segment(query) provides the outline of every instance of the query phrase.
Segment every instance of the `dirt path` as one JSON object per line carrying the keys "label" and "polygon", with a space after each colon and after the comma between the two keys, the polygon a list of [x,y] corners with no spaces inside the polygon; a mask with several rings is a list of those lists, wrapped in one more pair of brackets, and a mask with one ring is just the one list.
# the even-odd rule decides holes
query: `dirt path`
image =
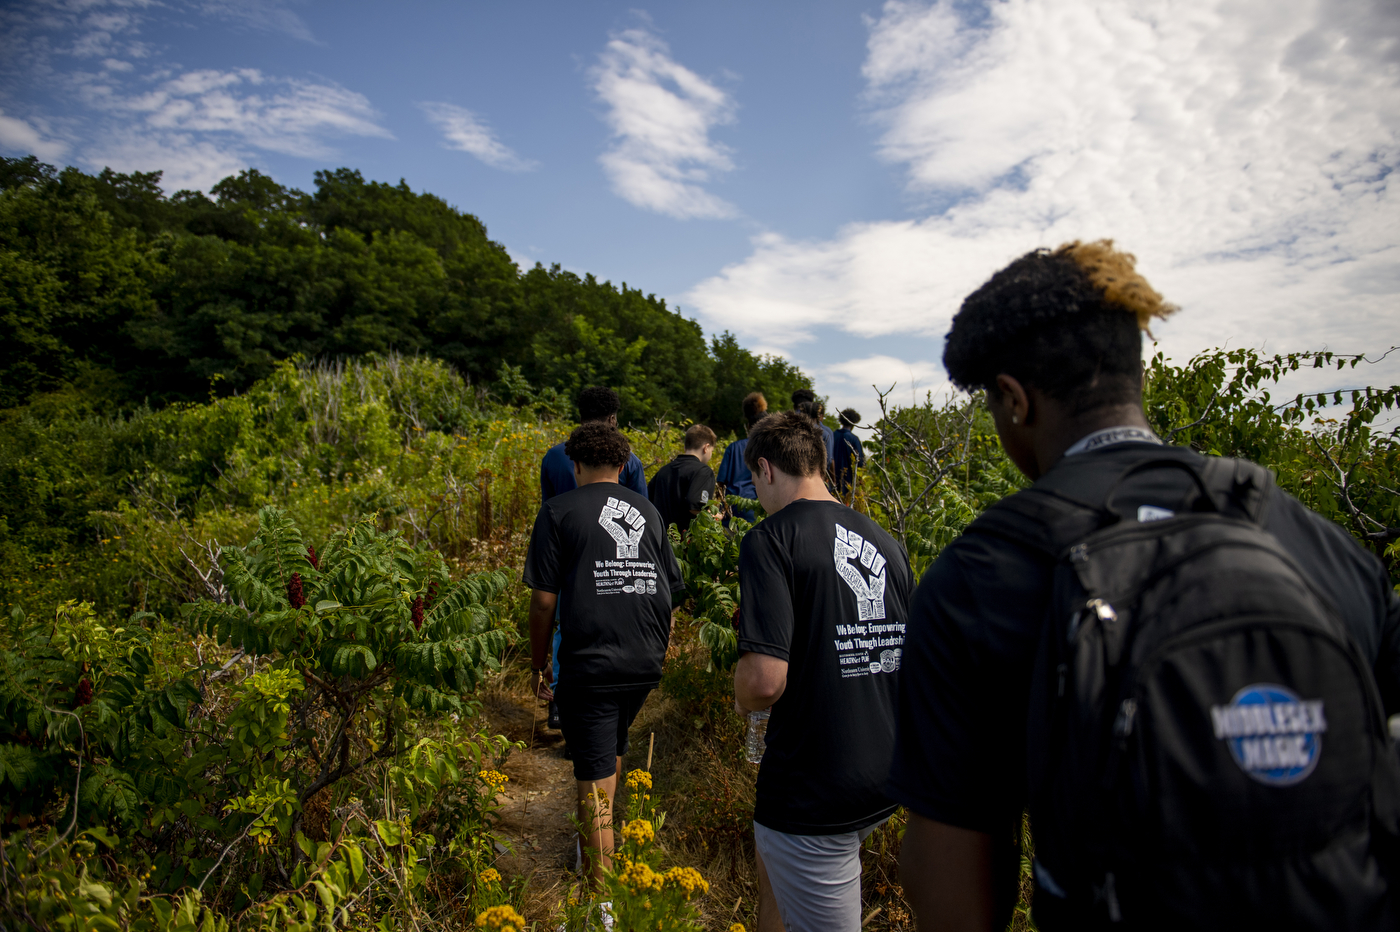
{"label": "dirt path", "polygon": [[576,806],[572,764],[561,756],[563,741],[559,731],[546,729],[546,714],[542,703],[498,689],[487,695],[483,711],[492,732],[526,744],[524,749],[512,751],[502,770],[510,779],[499,799],[501,806],[498,832],[508,849],[497,862],[504,877],[527,877],[526,921],[545,920],[567,894],[575,858],[574,830],[569,818]]}

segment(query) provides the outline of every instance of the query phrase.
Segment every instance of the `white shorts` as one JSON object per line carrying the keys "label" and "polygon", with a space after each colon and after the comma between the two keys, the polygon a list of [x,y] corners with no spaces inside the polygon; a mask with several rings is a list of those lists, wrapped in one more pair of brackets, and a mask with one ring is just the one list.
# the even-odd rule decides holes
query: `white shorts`
{"label": "white shorts", "polygon": [[860,845],[885,819],[860,830],[832,835],[790,835],[754,823],[755,842],[777,902],[784,927],[788,932],[858,932],[861,926]]}

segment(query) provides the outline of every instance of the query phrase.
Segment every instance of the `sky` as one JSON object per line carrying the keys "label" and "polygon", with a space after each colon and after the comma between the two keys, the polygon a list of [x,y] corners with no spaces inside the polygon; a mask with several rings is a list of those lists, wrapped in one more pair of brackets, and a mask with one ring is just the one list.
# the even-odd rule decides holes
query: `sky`
{"label": "sky", "polygon": [[[996,0],[992,2],[710,2],[706,4],[326,2],[307,0],[12,0],[0,4],[0,151],[93,170],[163,171],[166,191],[208,187],[247,166],[309,191],[317,170],[348,166],[375,180],[409,183],[479,217],[523,268],[540,261],[654,293],[714,334],[730,329],[751,349],[787,356],[809,373],[835,410],[853,404],[872,422],[878,415],[874,385],[901,401],[947,391],[942,340],[960,300],[1018,254],[1075,239],[1109,238],[1138,257],[1138,268],[1181,312],[1153,328],[1158,349],[1179,363],[1212,346],[1381,354],[1400,343],[1400,207],[1388,184],[1400,158],[1400,3],[1350,0]],[[1304,371],[1288,388],[1314,390],[1400,382],[1400,352],[1353,372]]]}

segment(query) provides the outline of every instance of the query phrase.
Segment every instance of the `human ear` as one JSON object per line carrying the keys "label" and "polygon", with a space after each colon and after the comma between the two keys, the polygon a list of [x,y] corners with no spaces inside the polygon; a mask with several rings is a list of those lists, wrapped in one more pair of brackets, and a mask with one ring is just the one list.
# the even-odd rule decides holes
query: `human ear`
{"label": "human ear", "polygon": [[1030,425],[1035,413],[1028,393],[1022,383],[1013,376],[1003,373],[996,376],[996,386],[1000,396],[999,404],[1013,425]]}

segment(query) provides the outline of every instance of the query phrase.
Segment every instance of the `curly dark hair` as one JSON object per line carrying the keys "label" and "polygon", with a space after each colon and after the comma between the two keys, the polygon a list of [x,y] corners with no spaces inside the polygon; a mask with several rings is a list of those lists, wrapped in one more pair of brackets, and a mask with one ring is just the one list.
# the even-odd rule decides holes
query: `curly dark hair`
{"label": "curly dark hair", "polygon": [[816,398],[816,394],[812,389],[804,388],[800,388],[793,391],[790,396],[791,402],[795,411],[801,403],[806,402],[815,402]]}
{"label": "curly dark hair", "polygon": [[849,429],[859,424],[861,417],[860,413],[852,408],[848,408],[839,412],[838,419],[843,428]]}
{"label": "curly dark hair", "polygon": [[964,300],[947,336],[943,360],[952,382],[967,391],[983,388],[996,398],[995,376],[1004,372],[1068,405],[1073,415],[1102,406],[1138,401],[1141,393],[1141,336],[1153,318],[1162,318],[1175,311],[1135,270],[1133,256],[1114,249],[1110,240],[1084,244],[1076,241],[1052,251],[1040,249],[1019,257]]}
{"label": "curly dark hair", "polygon": [[607,387],[589,387],[581,392],[578,401],[578,406],[581,423],[604,420],[620,411],[620,398],[617,392]]}
{"label": "curly dark hair", "polygon": [[742,404],[742,410],[746,425],[751,428],[767,411],[768,403],[762,392],[754,391],[744,398]]}
{"label": "curly dark hair", "polygon": [[626,465],[631,455],[630,445],[625,436],[617,429],[607,424],[592,422],[583,424],[574,429],[565,443],[565,453],[573,461],[589,468],[622,467]]}
{"label": "curly dark hair", "polygon": [[758,461],[760,457],[768,460],[771,465],[791,476],[804,477],[819,473],[824,469],[827,458],[825,440],[818,426],[808,415],[798,411],[788,411],[766,415],[756,423],[749,431],[744,453],[745,464],[755,473],[759,471]]}

